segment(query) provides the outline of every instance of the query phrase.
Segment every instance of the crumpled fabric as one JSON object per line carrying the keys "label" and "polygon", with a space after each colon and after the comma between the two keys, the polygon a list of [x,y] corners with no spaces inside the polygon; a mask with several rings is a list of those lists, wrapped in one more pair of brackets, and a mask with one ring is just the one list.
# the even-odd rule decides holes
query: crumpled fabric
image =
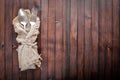
{"label": "crumpled fabric", "polygon": [[[13,21],[14,29],[17,34],[16,40],[19,44],[18,48],[16,49],[18,53],[18,57],[19,65],[20,70],[23,71],[29,69],[36,69],[36,67],[40,67],[41,65],[41,59],[42,61],[41,54],[40,56],[38,52],[37,48],[38,50],[37,41],[36,43],[37,36],[39,33],[40,21],[38,16],[37,19],[35,26],[34,24],[34,26],[30,26],[30,25],[29,23],[26,27],[26,30],[24,29],[22,24],[20,24],[18,20],[18,16],[14,18]],[[31,11],[27,10],[26,11],[28,15],[29,16],[30,16],[30,12]]]}

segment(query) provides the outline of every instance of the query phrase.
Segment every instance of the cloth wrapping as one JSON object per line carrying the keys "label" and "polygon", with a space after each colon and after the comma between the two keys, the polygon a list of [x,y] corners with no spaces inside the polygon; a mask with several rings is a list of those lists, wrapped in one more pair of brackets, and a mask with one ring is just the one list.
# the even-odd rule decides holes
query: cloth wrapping
{"label": "cloth wrapping", "polygon": [[[39,17],[37,17],[36,24],[34,26],[30,26],[29,23],[26,27],[26,30],[24,29],[22,24],[20,24],[18,20],[18,16],[14,18],[13,21],[14,29],[17,34],[18,34],[16,38],[16,40],[19,44],[18,48],[16,49],[18,53],[18,57],[19,65],[20,70],[23,71],[29,69],[35,69],[37,65],[37,67],[40,67],[41,66],[41,62],[42,58],[41,57],[38,53],[38,51],[37,42],[35,42],[37,38],[37,36],[39,33],[40,22]],[[30,14],[31,15],[29,10],[25,10],[27,13],[30,18]]]}

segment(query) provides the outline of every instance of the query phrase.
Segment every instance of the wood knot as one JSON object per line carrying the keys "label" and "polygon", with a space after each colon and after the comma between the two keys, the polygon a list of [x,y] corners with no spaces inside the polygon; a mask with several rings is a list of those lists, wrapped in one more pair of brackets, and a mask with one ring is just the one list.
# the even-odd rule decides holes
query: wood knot
{"label": "wood knot", "polygon": [[91,19],[93,17],[89,16],[85,16],[86,19]]}
{"label": "wood knot", "polygon": [[4,46],[4,42],[3,41],[0,45],[0,48],[4,48],[5,44]]}

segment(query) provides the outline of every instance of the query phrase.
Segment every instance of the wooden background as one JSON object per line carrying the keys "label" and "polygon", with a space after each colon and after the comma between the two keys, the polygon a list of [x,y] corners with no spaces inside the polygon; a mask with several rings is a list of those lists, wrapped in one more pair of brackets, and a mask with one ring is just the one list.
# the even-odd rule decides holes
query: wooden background
{"label": "wooden background", "polygon": [[[120,21],[120,11],[119,13],[120,7],[120,1],[118,0],[0,0],[0,80],[91,80],[119,80],[116,78],[119,78],[120,74]],[[34,4],[35,3],[36,3],[41,6],[41,10],[40,10],[39,14],[38,14],[41,20],[41,27],[40,31],[41,33],[38,37],[37,42],[38,40],[38,47],[39,53],[42,53],[43,60],[42,63],[42,70],[38,69],[34,70],[29,70],[22,72],[19,71],[18,64],[18,59],[16,49],[18,45],[15,39],[16,38],[16,34],[14,31],[12,23],[12,19],[16,16],[19,8],[27,8],[31,9]]]}

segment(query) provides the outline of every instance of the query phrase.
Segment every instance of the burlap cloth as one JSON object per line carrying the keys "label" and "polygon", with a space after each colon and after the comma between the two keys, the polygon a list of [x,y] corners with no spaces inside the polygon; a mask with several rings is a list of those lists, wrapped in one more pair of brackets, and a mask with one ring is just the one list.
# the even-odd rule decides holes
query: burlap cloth
{"label": "burlap cloth", "polygon": [[[28,69],[35,69],[37,65],[37,67],[40,67],[41,66],[41,62],[42,58],[41,57],[38,53],[37,46],[37,42],[35,42],[37,38],[37,36],[39,33],[40,21],[38,16],[37,18],[36,25],[32,26],[31,27],[29,23],[26,27],[26,30],[24,29],[22,24],[19,23],[18,18],[19,17],[15,17],[13,20],[14,29],[15,31],[18,35],[17,34],[16,40],[19,44],[18,48],[17,49],[18,55],[19,67],[21,71]],[[31,14],[29,10],[26,10],[26,11],[28,15],[29,18]]]}

